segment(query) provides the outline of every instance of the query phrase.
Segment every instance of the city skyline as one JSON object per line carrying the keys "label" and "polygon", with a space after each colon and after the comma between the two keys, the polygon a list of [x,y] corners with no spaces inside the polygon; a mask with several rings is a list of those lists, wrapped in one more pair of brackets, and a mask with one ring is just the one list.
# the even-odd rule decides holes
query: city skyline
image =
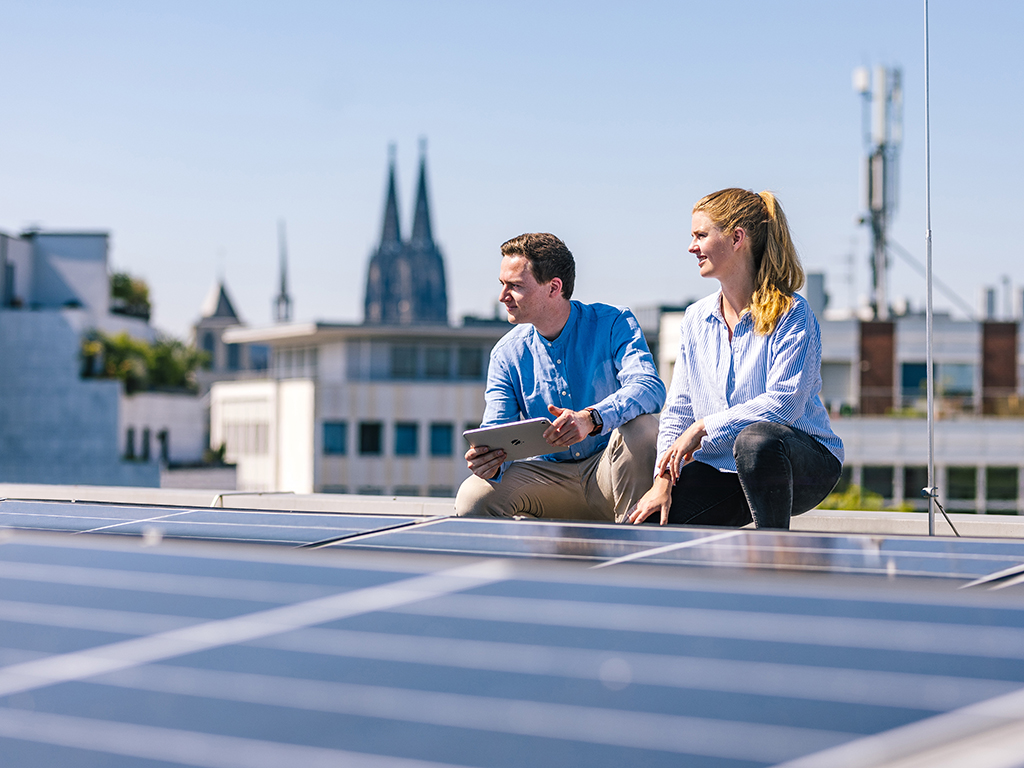
{"label": "city skyline", "polygon": [[[855,66],[901,66],[906,97],[899,205],[892,230],[893,241],[924,261],[924,107],[923,16],[921,3],[854,2],[824,5],[793,0],[767,8],[758,3],[680,4],[525,3],[512,7],[457,2],[360,4],[188,3],[146,8],[120,3],[5,3],[7,99],[0,135],[0,229],[14,234],[25,228],[110,230],[112,266],[146,279],[152,290],[155,326],[179,336],[187,334],[211,285],[222,275],[246,323],[269,325],[278,284],[277,221],[287,221],[289,281],[296,320],[361,321],[367,265],[381,233],[390,143],[397,144],[398,200],[403,229],[411,226],[419,137],[426,137],[434,235],[447,260],[450,318],[494,312],[500,242],[523,231],[550,230],[564,239],[579,260],[578,298],[640,307],[697,298],[717,287],[700,279],[687,254],[690,206],[703,194],[725,186],[774,189],[787,210],[806,269],[826,272],[833,306],[856,304],[868,291],[869,232],[855,221],[863,213],[861,100],[850,84]],[[1024,14],[1012,4],[980,2],[968,8],[931,4],[932,219],[936,275],[975,307],[982,288],[1024,284],[1013,236],[981,238],[1016,213],[1022,156],[1015,143],[1024,87],[1016,78],[1024,55],[1010,38]],[[890,296],[923,306],[923,279],[898,257],[890,267]],[[936,308],[957,309],[937,291]]]}

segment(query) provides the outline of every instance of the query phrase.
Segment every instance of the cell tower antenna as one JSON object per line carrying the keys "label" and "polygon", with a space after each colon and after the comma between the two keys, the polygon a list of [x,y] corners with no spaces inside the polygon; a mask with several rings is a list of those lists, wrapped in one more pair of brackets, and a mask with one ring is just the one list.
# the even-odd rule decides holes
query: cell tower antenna
{"label": "cell tower antenna", "polygon": [[284,219],[280,219],[278,223],[279,256],[280,264],[280,285],[279,292],[274,302],[275,322],[282,323],[290,322],[292,315],[292,300],[288,293],[287,284],[287,250],[285,224]]}
{"label": "cell tower antenna", "polygon": [[876,66],[871,72],[865,66],[855,69],[853,75],[853,87],[863,97],[867,172],[866,207],[869,213],[861,220],[872,228],[872,306],[875,319],[886,321],[889,317],[887,281],[887,236],[889,224],[897,206],[898,186],[898,159],[902,138],[902,114],[903,106],[901,69]]}

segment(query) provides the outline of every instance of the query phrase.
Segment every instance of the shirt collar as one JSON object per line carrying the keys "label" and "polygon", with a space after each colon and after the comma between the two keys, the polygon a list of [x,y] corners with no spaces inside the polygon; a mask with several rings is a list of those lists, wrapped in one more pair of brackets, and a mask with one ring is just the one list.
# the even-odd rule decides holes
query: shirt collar
{"label": "shirt collar", "polygon": [[534,326],[533,331],[536,338],[549,348],[562,347],[567,343],[567,339],[571,336],[579,317],[579,311],[576,301],[570,301],[570,314],[565,324],[559,334],[555,339],[550,341],[540,334]]}
{"label": "shirt collar", "polygon": [[[715,296],[715,300],[712,304],[705,318],[707,322],[717,321],[725,325],[725,319],[721,308],[723,295],[720,290]],[[753,323],[752,314],[749,309],[742,314],[734,330],[734,334],[747,324]]]}

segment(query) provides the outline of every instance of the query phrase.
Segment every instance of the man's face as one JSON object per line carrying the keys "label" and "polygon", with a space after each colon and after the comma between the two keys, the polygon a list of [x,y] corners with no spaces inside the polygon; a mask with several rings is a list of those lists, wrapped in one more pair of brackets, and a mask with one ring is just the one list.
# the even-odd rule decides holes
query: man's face
{"label": "man's face", "polygon": [[499,299],[505,306],[509,321],[514,324],[530,323],[537,324],[538,319],[543,319],[550,310],[553,300],[557,298],[561,287],[556,285],[554,280],[543,284],[539,283],[534,276],[529,262],[525,257],[514,255],[503,257],[499,277],[502,287]]}

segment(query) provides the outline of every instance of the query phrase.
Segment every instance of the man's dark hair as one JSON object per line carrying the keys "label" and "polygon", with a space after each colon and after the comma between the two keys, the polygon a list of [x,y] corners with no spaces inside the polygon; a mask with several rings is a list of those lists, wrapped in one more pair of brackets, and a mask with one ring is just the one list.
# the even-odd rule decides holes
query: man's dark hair
{"label": "man's dark hair", "polygon": [[528,260],[534,278],[540,283],[546,283],[557,276],[562,282],[561,295],[568,300],[573,294],[575,275],[575,263],[571,252],[560,239],[549,233],[525,233],[509,240],[501,246],[502,256],[522,256]]}

